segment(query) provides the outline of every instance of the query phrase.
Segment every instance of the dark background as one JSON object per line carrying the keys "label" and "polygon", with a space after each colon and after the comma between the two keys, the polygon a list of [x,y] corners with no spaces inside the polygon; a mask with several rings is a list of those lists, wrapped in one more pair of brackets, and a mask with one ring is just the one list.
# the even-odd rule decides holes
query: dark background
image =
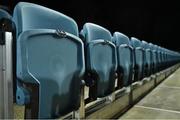
{"label": "dark background", "polygon": [[[113,33],[114,31],[118,31],[123,33],[130,37],[134,36],[142,40],[146,40],[147,42],[151,42],[169,49],[173,50],[180,51],[179,43],[180,13],[180,5],[177,0],[165,1],[160,2],[159,0],[153,1],[152,0],[148,1],[147,0],[141,1],[133,0],[129,1],[125,0],[126,1],[118,0],[106,0],[108,1],[102,0],[28,0],[23,0],[30,2],[39,4],[45,6],[63,13],[73,18],[77,23],[80,30],[85,22],[92,22],[98,24],[107,28]],[[12,11],[15,5],[19,1],[24,1],[22,0],[3,0],[2,4],[8,6]]]}

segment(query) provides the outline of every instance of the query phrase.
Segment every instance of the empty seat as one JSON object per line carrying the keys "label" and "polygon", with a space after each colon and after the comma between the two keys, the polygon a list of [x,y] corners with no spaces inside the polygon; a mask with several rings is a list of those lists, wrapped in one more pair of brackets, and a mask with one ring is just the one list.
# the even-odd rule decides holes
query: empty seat
{"label": "empty seat", "polygon": [[152,44],[152,48],[155,54],[154,60],[155,58],[155,72],[157,73],[159,70],[159,53],[157,49],[156,45]]}
{"label": "empty seat", "polygon": [[3,32],[10,32],[14,33],[15,29],[14,23],[13,23],[11,15],[6,11],[0,8],[0,31]]}
{"label": "empty seat", "polygon": [[151,73],[152,62],[151,58],[152,60],[152,53],[147,42],[146,41],[142,41],[142,46],[144,49],[144,75],[145,77],[149,77]]}
{"label": "empty seat", "polygon": [[76,22],[72,19],[60,13],[44,7],[30,3],[20,2],[15,7],[13,15],[13,19],[16,25],[17,35],[17,82],[18,80],[16,98],[18,104],[25,104],[25,118],[55,118],[77,109],[79,108],[80,104],[80,95],[81,77],[85,71],[84,54],[84,49],[82,41],[78,37],[78,28]]}
{"label": "empty seat", "polygon": [[134,54],[134,81],[142,80],[143,78],[144,61],[144,55],[143,57],[144,53],[142,46],[141,48],[142,44],[141,46],[141,41],[134,37],[132,37],[131,40],[131,44],[134,49],[133,48]]}
{"label": "empty seat", "polygon": [[113,35],[112,41],[115,43],[117,50],[117,59],[118,65],[117,69],[118,77],[118,87],[116,88],[121,88],[121,87],[130,85],[132,83],[133,67],[133,50],[130,44],[129,39],[127,36],[121,33],[117,32],[116,31]]}
{"label": "empty seat", "polygon": [[85,78],[86,84],[90,87],[89,94],[89,99],[86,100],[87,104],[89,101],[94,100],[98,97],[103,97],[107,95],[108,95],[114,91],[115,81],[115,75],[117,66],[116,49],[115,45],[111,42],[111,33],[106,29],[98,25],[91,23],[86,23],[83,27],[82,31],[81,32],[82,40],[83,38],[85,46],[86,66],[86,74]]}
{"label": "empty seat", "polygon": [[154,74],[158,71],[155,70],[157,70],[156,65],[157,67],[157,59],[156,58],[157,54],[156,56],[157,52],[158,51],[154,50],[154,45],[151,43],[149,43],[149,46],[152,52],[152,60],[151,58],[152,62],[152,69],[151,67],[152,71],[152,74]]}
{"label": "empty seat", "polygon": [[157,73],[158,72],[160,71],[161,63],[161,57],[160,59],[161,55],[157,45],[154,45],[154,49],[156,50],[156,54],[157,66],[156,65],[157,69]]}
{"label": "empty seat", "polygon": [[0,20],[5,19],[11,19],[11,15],[6,11],[5,10],[0,8]]}
{"label": "empty seat", "polygon": [[163,48],[159,46],[160,55],[161,61],[161,70],[165,69],[164,68],[164,55]]}
{"label": "empty seat", "polygon": [[160,47],[161,46],[157,46],[158,54],[159,58],[158,56],[159,60],[159,65],[158,63],[159,68],[158,68],[160,72],[162,69],[162,53]]}
{"label": "empty seat", "polygon": [[164,48],[163,47],[159,48],[161,49],[162,57],[162,70],[165,69],[165,63],[164,65],[165,61],[165,55]]}

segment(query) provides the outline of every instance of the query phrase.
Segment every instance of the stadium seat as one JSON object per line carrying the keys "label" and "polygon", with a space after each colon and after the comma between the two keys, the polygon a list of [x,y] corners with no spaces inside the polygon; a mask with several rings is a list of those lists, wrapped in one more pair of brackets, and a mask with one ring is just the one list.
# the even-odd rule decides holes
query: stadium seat
{"label": "stadium seat", "polygon": [[113,41],[116,46],[117,52],[117,59],[118,65],[117,69],[118,77],[118,87],[117,87],[118,89],[122,87],[130,85],[132,83],[133,67],[133,53],[132,49],[133,50],[130,44],[129,39],[127,36],[121,33],[117,32],[116,31],[113,35],[112,41]]}
{"label": "stadium seat", "polygon": [[133,52],[134,50],[134,81],[138,81],[143,79],[143,76],[144,72],[143,74],[144,66],[144,58],[143,54],[144,56],[144,51],[142,47],[141,41],[134,37],[132,37],[131,40],[131,44],[134,49]]}
{"label": "stadium seat", "polygon": [[17,103],[21,105],[25,105],[25,118],[56,118],[79,108],[80,104],[80,96],[81,78],[83,75],[85,70],[84,51],[84,47],[82,41],[78,37],[78,29],[77,25],[75,21],[69,17],[65,15],[45,7],[34,4],[23,2],[19,2],[15,7],[13,15],[13,19],[16,25],[17,37],[17,82],[18,80],[16,97]]}
{"label": "stadium seat", "polygon": [[81,31],[81,36],[84,42],[85,46],[85,52],[86,70],[86,74],[85,79],[86,85],[90,87],[89,93],[89,97],[90,98],[86,99],[86,103],[87,103],[93,100],[97,99],[97,97],[104,97],[110,94],[114,91],[115,83],[115,75],[117,67],[116,47],[115,46],[111,41],[112,37],[110,32],[106,29],[98,25],[91,23],[86,23]]}
{"label": "stadium seat", "polygon": [[144,77],[149,77],[151,75],[152,61],[151,59],[152,53],[147,42],[146,41],[142,41],[142,46],[144,49]]}
{"label": "stadium seat", "polygon": [[157,71],[156,72],[157,68],[157,66],[156,68],[157,64],[156,55],[157,53],[155,49],[154,51],[154,45],[151,43],[149,43],[149,46],[152,52],[152,74],[155,74]]}
{"label": "stadium seat", "polygon": [[161,66],[161,54],[159,50],[157,45],[154,45],[154,51],[155,49],[157,53],[156,54],[157,66],[156,65],[157,69],[157,72],[160,72],[161,68],[160,70]]}
{"label": "stadium seat", "polygon": [[163,47],[159,48],[161,49],[162,57],[162,70],[165,69],[165,55],[164,48]]}
{"label": "stadium seat", "polygon": [[2,20],[7,19],[11,20],[12,17],[11,16],[8,12],[0,8],[0,14],[1,26],[2,29]]}

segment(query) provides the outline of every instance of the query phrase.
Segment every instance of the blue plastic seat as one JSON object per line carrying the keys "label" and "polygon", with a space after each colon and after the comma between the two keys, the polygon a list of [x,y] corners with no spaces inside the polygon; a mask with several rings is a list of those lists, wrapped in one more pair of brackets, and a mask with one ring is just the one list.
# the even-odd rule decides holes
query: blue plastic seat
{"label": "blue plastic seat", "polygon": [[143,50],[141,41],[134,37],[132,37],[130,43],[131,41],[131,46],[135,49],[133,50],[134,52],[134,81],[138,81],[143,79],[144,75],[143,71],[144,69],[144,58],[143,54],[144,56],[144,52]]}
{"label": "blue plastic seat", "polygon": [[[166,48],[163,48],[164,56],[164,69],[168,68],[167,67],[167,55]],[[176,59],[178,55],[179,54],[177,54]]]}
{"label": "blue plastic seat", "polygon": [[8,12],[3,9],[0,8],[0,31],[2,32],[6,32],[4,31],[9,32],[13,32],[14,30],[14,25],[12,21],[12,17]]}
{"label": "blue plastic seat", "polygon": [[157,46],[157,48],[159,56],[159,71],[163,70],[162,69],[162,54],[161,47],[159,46]]}
{"label": "blue plastic seat", "polygon": [[162,71],[164,68],[164,64],[165,60],[164,55],[163,47],[160,47],[161,55],[161,61],[162,59],[161,67]]}
{"label": "blue plastic seat", "polygon": [[152,60],[152,53],[147,42],[146,41],[142,41],[142,46],[144,49],[144,73],[145,77],[149,77],[151,74],[152,62],[151,58]]}
{"label": "blue plastic seat", "polygon": [[119,88],[130,85],[132,83],[133,67],[133,49],[130,44],[129,39],[127,36],[121,33],[117,32],[116,31],[113,35],[112,41],[115,43],[117,50],[117,59],[118,65],[117,69],[118,77],[118,88]]}
{"label": "blue plastic seat", "polygon": [[156,45],[152,44],[150,44],[152,49],[154,52],[153,52],[155,56],[154,55],[155,67],[155,72],[156,74],[159,70],[158,71],[159,65],[159,57],[158,53],[159,55]]}
{"label": "blue plastic seat", "polygon": [[151,43],[149,43],[149,46],[152,52],[152,69],[151,67],[152,71],[152,74],[155,74],[157,71],[157,60],[156,58],[157,54],[156,56],[157,52],[154,48],[154,45]]}
{"label": "blue plastic seat", "polygon": [[18,80],[16,97],[18,105],[19,104],[25,105],[25,118],[55,118],[77,109],[79,108],[80,104],[80,96],[81,78],[85,70],[84,51],[84,47],[82,41],[78,37],[78,28],[76,22],[72,19],[60,13],[44,7],[29,3],[21,2],[16,5],[14,10],[13,19],[16,25],[17,35],[17,79]]}
{"label": "blue plastic seat", "polygon": [[157,72],[159,72],[161,67],[161,54],[159,50],[157,45],[154,45],[154,49],[155,49],[157,53],[156,54],[157,66],[156,65],[157,69]]}
{"label": "blue plastic seat", "polygon": [[0,8],[0,20],[6,18],[7,19],[11,19],[11,15],[6,11]]}
{"label": "blue plastic seat", "polygon": [[98,25],[91,23],[86,23],[83,27],[83,28],[81,32],[82,40],[83,38],[85,46],[86,66],[86,79],[85,77],[86,85],[90,86],[89,95],[89,99],[87,99],[86,103],[96,99],[98,97],[104,97],[108,95],[114,91],[115,81],[115,75],[117,67],[116,49],[115,45],[111,42],[111,37],[112,39],[111,33],[106,29]]}
{"label": "blue plastic seat", "polygon": [[159,48],[161,49],[162,57],[162,70],[165,69],[165,52],[163,47]]}

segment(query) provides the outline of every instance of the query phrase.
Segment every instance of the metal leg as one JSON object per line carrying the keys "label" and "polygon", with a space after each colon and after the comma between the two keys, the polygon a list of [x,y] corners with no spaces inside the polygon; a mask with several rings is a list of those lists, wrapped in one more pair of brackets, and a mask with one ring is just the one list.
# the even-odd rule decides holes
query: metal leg
{"label": "metal leg", "polygon": [[85,97],[84,99],[85,95],[85,86],[82,86],[81,91],[81,101],[79,111],[79,115],[81,119],[84,118],[85,118]]}
{"label": "metal leg", "polygon": [[[13,118],[13,89],[12,72],[13,72],[12,69],[12,33],[10,32],[5,32],[4,36],[5,42],[3,45],[0,45],[0,118],[8,119]],[[1,39],[3,39],[2,37]]]}
{"label": "metal leg", "polygon": [[82,85],[81,90],[81,94],[80,107],[77,111],[73,111],[72,115],[73,113],[72,118],[75,119],[81,119],[85,118],[85,97],[84,99],[85,95],[84,96],[85,92],[85,85]]}

